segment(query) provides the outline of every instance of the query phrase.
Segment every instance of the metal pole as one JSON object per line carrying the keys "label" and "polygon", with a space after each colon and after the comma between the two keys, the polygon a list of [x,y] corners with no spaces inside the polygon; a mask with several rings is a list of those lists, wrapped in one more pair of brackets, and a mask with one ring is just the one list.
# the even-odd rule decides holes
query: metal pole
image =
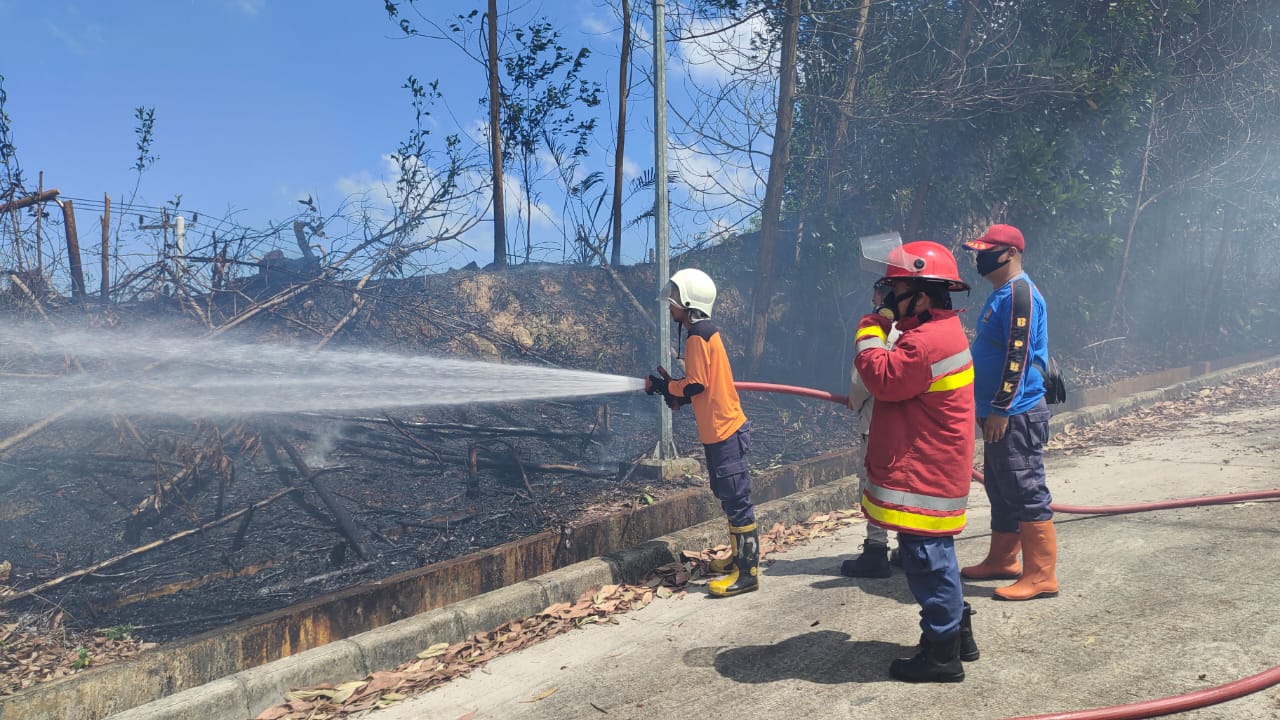
{"label": "metal pole", "polygon": [[104,192],[104,213],[101,218],[101,258],[100,305],[103,310],[107,309],[109,303],[110,273],[109,257],[111,202],[109,195]]}
{"label": "metal pole", "polygon": [[[671,340],[666,297],[669,278],[669,250],[668,227],[666,99],[665,64],[665,35],[664,0],[653,0],[654,28],[654,115],[655,161],[655,246],[658,292],[656,320],[658,327],[658,364],[665,366],[668,362]],[[659,411],[659,438],[654,457],[658,460],[673,460],[677,455],[673,439],[671,411],[663,404]]]}

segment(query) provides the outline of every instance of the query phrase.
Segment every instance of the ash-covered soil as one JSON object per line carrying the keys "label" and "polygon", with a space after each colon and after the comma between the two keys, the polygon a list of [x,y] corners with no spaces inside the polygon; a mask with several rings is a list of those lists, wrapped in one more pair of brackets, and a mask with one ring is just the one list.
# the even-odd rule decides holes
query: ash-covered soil
{"label": "ash-covered soil", "polygon": [[[637,393],[580,400],[446,408],[414,413],[248,419],[237,423],[133,424],[139,437],[165,439],[167,447],[141,447],[128,427],[68,423],[44,435],[48,442],[23,446],[0,464],[0,557],[13,564],[6,584],[20,591],[99,564],[153,542],[164,544],[11,603],[7,615],[24,625],[59,612],[61,621],[83,629],[129,626],[135,638],[161,641],[196,633],[349,586],[451,558],[651,500],[703,480],[696,477],[655,487],[632,479],[628,469],[656,445],[657,400]],[[758,468],[797,460],[855,442],[849,412],[834,404],[758,395],[743,398],[756,427],[753,464]],[[702,457],[688,409],[675,414],[675,437],[682,454]],[[273,497],[274,501],[213,528],[169,539]],[[347,529],[339,526],[333,505],[350,518]],[[169,481],[194,463],[196,469],[176,484]],[[294,447],[309,475],[285,451]]]}

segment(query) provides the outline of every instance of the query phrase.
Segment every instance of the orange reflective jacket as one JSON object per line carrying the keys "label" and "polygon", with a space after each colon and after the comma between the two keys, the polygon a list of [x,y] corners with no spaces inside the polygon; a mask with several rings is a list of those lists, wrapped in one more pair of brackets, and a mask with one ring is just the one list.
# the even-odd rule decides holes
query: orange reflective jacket
{"label": "orange reflective jacket", "polygon": [[686,377],[669,381],[668,390],[672,395],[690,397],[701,443],[708,445],[723,441],[735,433],[747,420],[741,406],[727,354],[717,327],[709,320],[703,320],[692,324],[685,346]]}

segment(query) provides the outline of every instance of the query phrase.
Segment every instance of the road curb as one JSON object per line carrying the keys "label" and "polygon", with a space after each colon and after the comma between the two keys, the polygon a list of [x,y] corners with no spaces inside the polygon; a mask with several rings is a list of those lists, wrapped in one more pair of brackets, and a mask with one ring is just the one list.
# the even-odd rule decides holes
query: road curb
{"label": "road curb", "polygon": [[1280,367],[1280,356],[1214,371],[1205,372],[1194,377],[1154,389],[1128,395],[1110,402],[1070,411],[1055,415],[1050,421],[1050,432],[1056,434],[1070,427],[1097,424],[1111,420],[1136,410],[1163,401],[1181,398],[1207,387],[1243,377],[1259,374]]}

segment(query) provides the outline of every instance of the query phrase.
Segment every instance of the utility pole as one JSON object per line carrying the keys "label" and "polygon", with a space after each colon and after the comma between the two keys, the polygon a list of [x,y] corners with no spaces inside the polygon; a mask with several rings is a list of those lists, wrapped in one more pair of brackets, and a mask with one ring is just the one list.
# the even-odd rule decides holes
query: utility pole
{"label": "utility pole", "polygon": [[110,273],[109,257],[111,201],[109,195],[104,192],[104,212],[100,219],[101,227],[101,254],[100,305],[103,310],[107,309],[109,303]]}
{"label": "utility pole", "polygon": [[[185,238],[187,222],[183,216],[179,215],[171,220],[167,209],[162,209],[160,223],[153,225],[143,224],[143,218],[140,214],[138,230],[154,230],[158,229],[162,231],[162,240],[163,254],[168,254],[170,247],[168,232],[174,230],[174,253],[173,257],[174,266],[169,270],[175,284],[180,284],[185,270],[184,262],[185,254]],[[194,225],[198,220],[198,212],[193,214],[190,224]],[[175,286],[174,291],[179,289]]]}
{"label": "utility pole", "polygon": [[[36,212],[36,218],[35,235],[36,237],[37,275],[43,277],[42,227],[43,207],[37,205]],[[38,173],[38,184],[37,195],[43,195],[43,170]]]}
{"label": "utility pole", "polygon": [[[669,279],[669,245],[668,230],[667,157],[664,0],[653,0],[654,72],[655,218],[655,247],[657,266],[657,298],[656,318],[658,329],[658,364],[665,367],[668,361],[671,338],[666,296]],[[659,439],[654,455],[654,460],[663,461],[674,459],[677,455],[673,439],[672,416],[669,408],[663,403],[659,411]]]}

